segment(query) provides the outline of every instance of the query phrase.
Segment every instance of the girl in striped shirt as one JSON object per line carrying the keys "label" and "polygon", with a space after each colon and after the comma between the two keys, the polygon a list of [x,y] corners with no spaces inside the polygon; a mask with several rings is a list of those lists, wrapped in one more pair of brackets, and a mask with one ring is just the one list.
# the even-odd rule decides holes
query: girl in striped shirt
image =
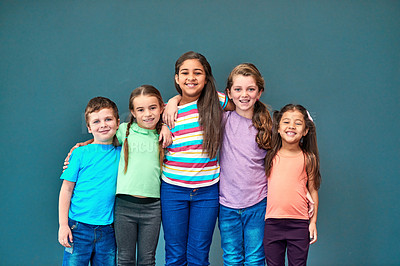
{"label": "girl in striped shirt", "polygon": [[[180,95],[172,99],[178,106],[178,110],[175,125],[171,131],[173,138],[173,144],[168,147],[166,152],[163,166],[161,190],[162,219],[165,241],[166,265],[209,265],[208,256],[219,207],[219,198],[218,185],[220,169],[216,156],[221,142],[221,126],[222,110],[233,110],[234,106],[224,94],[217,92],[210,65],[204,56],[198,53],[190,51],[184,54],[175,62],[175,87]],[[168,118],[164,117],[166,123],[171,124]]]}

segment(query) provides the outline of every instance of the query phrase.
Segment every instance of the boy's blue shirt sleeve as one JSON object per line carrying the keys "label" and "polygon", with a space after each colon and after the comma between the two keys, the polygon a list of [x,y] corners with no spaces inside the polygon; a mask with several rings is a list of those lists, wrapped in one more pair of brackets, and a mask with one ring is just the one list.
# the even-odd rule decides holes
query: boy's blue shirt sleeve
{"label": "boy's blue shirt sleeve", "polygon": [[70,157],[68,168],[63,172],[60,178],[71,182],[76,182],[78,178],[78,176],[80,169],[80,165],[81,159],[82,149],[78,148],[76,148],[72,153]]}

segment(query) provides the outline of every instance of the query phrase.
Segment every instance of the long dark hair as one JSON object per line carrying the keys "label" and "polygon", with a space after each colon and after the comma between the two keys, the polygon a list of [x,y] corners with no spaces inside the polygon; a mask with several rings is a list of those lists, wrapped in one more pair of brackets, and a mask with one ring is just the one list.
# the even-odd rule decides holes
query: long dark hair
{"label": "long dark hair", "polygon": [[267,177],[270,175],[273,163],[273,160],[277,153],[282,147],[282,140],[280,135],[278,132],[280,122],[282,117],[285,112],[297,110],[302,114],[305,122],[305,126],[308,132],[302,139],[299,144],[301,149],[305,155],[305,164],[307,175],[310,182],[311,179],[314,183],[315,189],[319,190],[321,182],[320,166],[319,161],[319,155],[317,143],[316,128],[314,123],[309,117],[307,110],[301,105],[288,104],[283,107],[280,111],[275,111],[273,114],[273,118],[271,150],[267,153],[265,168]]}
{"label": "long dark hair", "polygon": [[[217,155],[222,138],[221,122],[222,114],[222,108],[220,104],[215,82],[210,65],[205,57],[199,53],[189,51],[179,57],[175,64],[175,74],[178,75],[180,67],[186,60],[195,59],[199,60],[203,67],[206,75],[206,83],[197,102],[197,106],[199,114],[199,123],[202,128],[203,134],[203,150],[208,151],[209,158],[213,158]],[[175,80],[175,87],[179,94],[182,95],[182,90]]]}
{"label": "long dark hair", "polygon": [[[129,101],[129,110],[132,111],[134,110],[133,100],[137,97],[142,95],[147,96],[153,96],[157,98],[160,107],[163,107],[164,104],[160,92],[154,87],[150,85],[143,85],[133,90],[130,96]],[[126,173],[128,167],[129,149],[129,145],[127,139],[130,133],[130,128],[132,124],[137,121],[131,113],[128,124],[126,132],[126,136],[123,149],[124,149],[124,163],[125,161],[124,173]],[[162,169],[162,165],[164,156],[164,150],[162,146],[162,142],[159,142],[159,155],[160,169]],[[160,114],[160,118],[156,126],[157,133],[160,133],[162,125],[162,120]]]}
{"label": "long dark hair", "polygon": [[[263,149],[271,149],[271,138],[272,120],[267,105],[258,100],[254,105],[254,110],[253,114],[252,119],[253,126],[257,129],[256,141],[259,147]],[[230,91],[233,84],[234,77],[238,75],[249,76],[253,77],[260,92],[264,92],[265,81],[261,74],[255,65],[251,63],[242,63],[235,67],[231,72],[227,80],[226,92]]]}

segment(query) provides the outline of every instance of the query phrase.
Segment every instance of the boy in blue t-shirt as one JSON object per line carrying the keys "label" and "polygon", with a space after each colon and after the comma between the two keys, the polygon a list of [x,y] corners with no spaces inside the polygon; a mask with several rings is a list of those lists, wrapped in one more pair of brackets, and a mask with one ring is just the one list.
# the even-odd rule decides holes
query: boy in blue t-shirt
{"label": "boy in blue t-shirt", "polygon": [[114,218],[113,210],[115,198],[117,174],[121,147],[114,146],[115,134],[119,126],[119,118],[117,106],[109,99],[102,97],[97,97],[90,100],[85,110],[85,117],[89,133],[93,134],[94,140],[92,144],[77,148],[73,152],[70,158],[68,167],[60,177],[63,181],[59,198],[59,243],[65,247],[63,265],[88,265],[89,261],[93,265],[116,265],[116,248],[113,224]]}

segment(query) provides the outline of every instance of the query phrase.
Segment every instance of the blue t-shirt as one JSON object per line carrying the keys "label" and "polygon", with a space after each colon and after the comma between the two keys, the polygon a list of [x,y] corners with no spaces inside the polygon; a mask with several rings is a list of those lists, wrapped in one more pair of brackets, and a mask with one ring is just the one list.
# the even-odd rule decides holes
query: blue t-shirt
{"label": "blue t-shirt", "polygon": [[60,178],[68,181],[75,182],[75,187],[71,198],[71,202],[69,210],[69,218],[81,222],[94,225],[105,225],[113,223],[114,217],[113,211],[115,199],[116,184],[121,147],[116,147],[112,145],[94,144],[90,144],[75,149],[70,158],[70,163],[68,167],[63,173]]}

